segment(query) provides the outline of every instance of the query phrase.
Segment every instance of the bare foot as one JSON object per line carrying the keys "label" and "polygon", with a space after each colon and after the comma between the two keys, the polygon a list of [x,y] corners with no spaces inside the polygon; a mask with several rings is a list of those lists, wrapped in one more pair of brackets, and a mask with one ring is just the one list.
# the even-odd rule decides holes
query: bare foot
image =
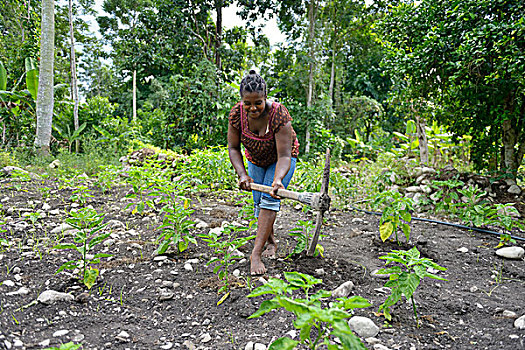
{"label": "bare foot", "polygon": [[261,260],[261,256],[254,256],[253,253],[250,257],[251,266],[250,271],[251,271],[251,275],[263,275],[266,271],[266,269],[264,265]]}
{"label": "bare foot", "polygon": [[267,246],[265,250],[262,254],[263,257],[274,258],[276,257],[276,253],[277,247],[275,243],[267,243]]}

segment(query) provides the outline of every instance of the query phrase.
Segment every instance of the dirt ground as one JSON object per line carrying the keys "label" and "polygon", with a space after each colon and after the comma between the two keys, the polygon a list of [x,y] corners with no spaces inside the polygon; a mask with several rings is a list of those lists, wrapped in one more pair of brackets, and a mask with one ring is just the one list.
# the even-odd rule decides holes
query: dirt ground
{"label": "dirt ground", "polygon": [[[51,180],[27,182],[19,189],[4,177],[0,182],[0,199],[7,230],[6,237],[11,244],[0,251],[0,349],[41,349],[72,341],[88,349],[245,349],[249,342],[268,345],[277,338],[293,333],[293,315],[283,310],[274,311],[259,318],[247,319],[258,308],[264,297],[246,298],[252,288],[261,285],[262,279],[250,278],[248,258],[252,242],[241,248],[246,258],[232,266],[231,270],[239,269],[239,279],[229,297],[221,304],[212,268],[205,265],[213,253],[202,241],[182,254],[170,253],[161,257],[155,255],[159,218],[155,215],[133,215],[127,208],[126,187],[114,188],[105,194],[91,185],[92,198],[86,204],[106,214],[105,221],[111,223],[112,235],[99,249],[114,255],[100,264],[101,274],[90,291],[69,272],[55,273],[59,266],[75,255],[73,251],[51,249],[57,240],[71,241],[69,234],[50,234],[51,230],[64,222],[71,207],[71,189],[61,189]],[[312,213],[296,209],[296,203],[285,202],[276,222],[276,231],[279,247],[277,259],[264,259],[269,272],[262,278],[283,277],[283,272],[296,270],[324,280],[320,288],[332,290],[348,280],[356,284],[352,294],[362,296],[372,303],[372,307],[355,310],[355,315],[368,317],[381,329],[375,340],[363,341],[369,349],[380,349],[376,342],[390,349],[525,349],[525,331],[514,327],[515,318],[525,314],[525,261],[507,260],[494,255],[498,239],[492,236],[424,222],[412,222],[410,244],[399,246],[393,242],[380,242],[378,228],[379,217],[350,211],[331,211],[326,217],[323,233],[324,258],[285,259],[296,243],[288,233],[299,220],[315,220]],[[388,296],[382,288],[386,280],[372,275],[373,271],[383,266],[383,260],[377,259],[392,249],[408,249],[414,245],[426,257],[449,269],[438,274],[449,281],[424,279],[414,295],[422,325],[417,327],[412,314],[412,305],[404,301],[392,309],[393,320],[389,323],[377,315],[378,307]],[[235,192],[202,193],[192,198],[193,218],[206,222],[191,232],[198,234],[227,222],[241,222],[239,201],[250,194]],[[70,293],[76,299],[48,305],[33,302],[46,289]],[[24,214],[41,209],[45,201],[50,207],[42,210],[47,215],[33,223]],[[44,201],[38,187],[51,187],[50,197]]]}

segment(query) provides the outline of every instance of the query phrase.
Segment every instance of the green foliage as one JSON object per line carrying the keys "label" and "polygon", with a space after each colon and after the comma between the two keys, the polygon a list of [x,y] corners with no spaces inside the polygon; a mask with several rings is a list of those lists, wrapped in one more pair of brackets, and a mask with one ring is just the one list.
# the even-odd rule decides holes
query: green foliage
{"label": "green foliage", "polygon": [[213,249],[213,256],[206,265],[208,266],[213,264],[214,266],[213,272],[217,274],[219,279],[223,281],[224,285],[219,289],[219,293],[225,293],[229,292],[231,285],[229,279],[229,266],[233,265],[236,259],[240,259],[243,257],[238,254],[238,249],[248,243],[248,241],[254,239],[256,235],[244,236],[238,236],[241,234],[248,231],[248,228],[231,225],[227,225],[220,233],[210,229],[208,233],[198,235],[208,244],[208,246]]}
{"label": "green foliage", "polygon": [[76,350],[82,348],[82,344],[75,344],[72,342],[67,342],[69,343],[61,344],[60,347],[49,347],[42,350]]}
{"label": "green foliage", "polygon": [[163,215],[163,223],[159,228],[162,232],[157,240],[160,244],[157,250],[157,254],[164,254],[171,245],[179,253],[184,252],[188,247],[190,243],[197,245],[196,238],[192,236],[190,229],[194,226],[194,222],[189,219],[193,211],[190,207],[191,201],[183,195],[188,192],[188,186],[184,183],[177,182],[170,179],[160,179],[155,182],[153,191],[151,195],[159,198],[158,203],[164,206],[160,209],[160,214]]}
{"label": "green foliage", "polygon": [[126,198],[134,199],[137,201],[126,204],[126,209],[133,207],[132,214],[138,213],[141,216],[147,209],[155,209],[155,204],[152,196],[154,192],[155,188],[159,181],[161,174],[157,165],[154,161],[147,160],[142,167],[130,167],[127,172],[128,176],[126,182],[132,186],[132,190],[126,195]]}
{"label": "green foliage", "polygon": [[409,224],[411,221],[411,211],[413,211],[413,200],[404,196],[395,190],[388,190],[375,195],[373,202],[373,206],[377,208],[383,207],[382,214],[379,226],[380,236],[384,243],[395,231],[396,235],[396,242],[399,242],[397,234],[397,230],[400,226],[408,243],[410,236],[410,228]]}
{"label": "green foliage", "polygon": [[[296,341],[286,337],[281,338],[271,344],[269,349],[293,349],[300,344],[311,349],[317,349],[324,345],[331,349],[343,349],[347,350],[366,349],[358,337],[354,335],[346,321],[352,314],[347,311],[357,308],[364,308],[372,305],[359,295],[348,298],[339,298],[328,308],[322,308],[322,300],[331,296],[331,292],[322,289],[310,295],[310,290],[316,285],[322,283],[322,280],[297,272],[285,272],[284,275],[287,282],[274,278],[270,278],[267,283],[253,290],[247,297],[255,297],[267,294],[274,295],[272,299],[263,301],[258,310],[248,318],[259,317],[275,309],[283,308],[295,315],[296,319],[293,324],[296,329],[300,330],[300,341]],[[301,290],[304,294],[304,298],[293,298],[289,296],[296,290]],[[338,338],[341,345],[335,344],[332,339]]]}
{"label": "green foliage", "polygon": [[[309,247],[310,237],[315,226],[311,221],[298,220],[295,227],[290,230],[289,235],[296,238],[296,244],[293,250],[287,257],[288,258],[293,255],[300,254],[306,251]],[[315,249],[314,256],[322,255],[324,248],[318,244]],[[320,234],[320,238],[325,237],[325,235]]]}
{"label": "green foliage", "polygon": [[17,166],[18,164],[17,160],[16,160],[10,152],[0,150],[0,168],[3,168],[7,166]]}
{"label": "green foliage", "polygon": [[408,251],[398,250],[393,250],[386,255],[379,257],[381,259],[386,260],[385,265],[386,266],[392,263],[396,265],[378,270],[377,274],[389,274],[389,279],[384,286],[392,289],[392,293],[379,308],[379,312],[383,312],[384,317],[390,321],[391,319],[391,312],[390,308],[401,300],[402,296],[411,300],[415,319],[419,327],[419,323],[415,303],[413,296],[422,279],[426,277],[445,281],[447,280],[427,271],[430,268],[441,271],[447,270],[435,263],[430,259],[420,257],[420,253],[415,246]]}
{"label": "green foliage", "polygon": [[54,246],[53,249],[65,249],[77,251],[80,255],[80,259],[76,260],[71,260],[61,265],[55,274],[57,274],[66,269],[71,270],[79,269],[79,278],[89,290],[94,285],[99,274],[99,270],[90,266],[99,263],[101,258],[110,257],[112,254],[100,253],[93,254],[95,247],[109,237],[110,232],[104,233],[99,232],[107,226],[103,223],[104,215],[100,215],[93,209],[87,207],[74,212],[70,212],[70,217],[65,221],[70,225],[77,230],[73,232],[73,243],[61,243]]}
{"label": "green foliage", "polygon": [[437,213],[446,212],[453,212],[455,207],[455,203],[459,202],[459,196],[457,190],[465,184],[462,181],[454,179],[450,179],[448,180],[432,180],[430,186],[437,190],[434,195],[435,203],[435,210]]}

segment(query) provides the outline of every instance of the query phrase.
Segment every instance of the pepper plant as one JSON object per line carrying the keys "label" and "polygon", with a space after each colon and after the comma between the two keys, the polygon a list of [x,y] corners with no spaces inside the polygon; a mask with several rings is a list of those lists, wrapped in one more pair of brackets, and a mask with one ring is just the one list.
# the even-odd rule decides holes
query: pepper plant
{"label": "pepper plant", "polygon": [[89,290],[94,284],[99,274],[99,270],[90,266],[100,263],[100,258],[110,257],[112,254],[100,253],[93,254],[95,247],[109,237],[110,232],[102,233],[100,232],[107,225],[103,223],[104,216],[99,214],[92,208],[87,207],[74,212],[70,212],[71,217],[65,220],[67,223],[77,230],[73,235],[73,243],[63,243],[55,245],[52,249],[69,249],[77,251],[80,255],[80,258],[76,260],[71,260],[61,265],[55,274],[59,273],[66,269],[72,270],[79,269],[80,274],[79,278]]}
{"label": "pepper plant", "polygon": [[384,286],[392,289],[392,293],[379,308],[379,312],[382,312],[385,318],[390,321],[391,317],[390,308],[401,300],[403,296],[411,301],[414,315],[417,325],[419,326],[417,311],[413,295],[419,285],[421,280],[426,277],[445,281],[447,280],[427,271],[430,268],[441,271],[445,271],[447,269],[435,263],[430,259],[420,257],[420,253],[415,246],[408,251],[400,250],[393,250],[386,255],[378,258],[386,260],[385,266],[395,262],[397,265],[378,270],[377,274],[382,274],[389,275],[389,279]]}
{"label": "pepper plant", "polygon": [[410,232],[410,226],[407,224],[410,223],[412,218],[410,213],[413,209],[413,199],[405,197],[396,190],[389,190],[376,195],[373,202],[373,207],[383,207],[379,227],[380,237],[384,243],[395,231],[396,235],[396,242],[399,244],[397,229],[400,228],[409,242]]}
{"label": "pepper plant", "polygon": [[219,289],[219,293],[228,293],[231,288],[229,278],[229,267],[234,264],[236,259],[241,259],[243,256],[237,255],[238,249],[246,244],[250,240],[254,239],[256,235],[244,236],[238,236],[243,232],[249,231],[247,227],[231,225],[228,225],[223,228],[221,233],[211,230],[204,234],[199,235],[208,246],[214,250],[213,256],[206,265],[216,264],[213,270],[218,276],[218,278],[224,282],[224,286]]}
{"label": "pepper plant", "polygon": [[[329,350],[341,349],[345,350],[366,349],[362,342],[351,330],[346,319],[352,316],[350,309],[370,307],[371,305],[367,300],[359,296],[355,296],[348,298],[339,298],[327,308],[322,308],[322,300],[331,297],[331,292],[321,289],[314,293],[309,294],[315,285],[322,283],[322,281],[309,275],[297,272],[284,272],[286,281],[271,277],[267,283],[253,290],[247,297],[255,297],[267,294],[273,295],[273,298],[262,302],[258,310],[247,318],[254,318],[259,317],[273,310],[283,308],[297,316],[293,324],[296,329],[300,330],[300,337],[298,341],[287,337],[279,338],[271,344],[268,350],[283,350],[293,349],[301,344],[309,349],[318,349],[325,346]],[[292,298],[293,293],[299,289],[304,294],[304,298]],[[335,338],[339,339],[339,344],[335,343]]]}

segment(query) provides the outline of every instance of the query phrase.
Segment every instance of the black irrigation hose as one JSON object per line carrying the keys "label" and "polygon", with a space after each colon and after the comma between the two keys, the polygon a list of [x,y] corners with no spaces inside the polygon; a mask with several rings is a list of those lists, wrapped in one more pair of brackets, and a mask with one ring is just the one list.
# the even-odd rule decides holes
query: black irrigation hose
{"label": "black irrigation hose", "polygon": [[[429,219],[414,217],[412,217],[412,220],[427,222],[440,224],[468,230],[495,235],[499,236],[503,235],[503,233],[472,227],[467,226],[463,225],[440,221]],[[367,211],[369,210],[360,209],[350,205],[349,207],[354,210],[372,215],[376,215],[380,216],[383,214],[379,212]],[[516,236],[510,235],[511,238],[516,240],[525,241],[525,238]]]}

